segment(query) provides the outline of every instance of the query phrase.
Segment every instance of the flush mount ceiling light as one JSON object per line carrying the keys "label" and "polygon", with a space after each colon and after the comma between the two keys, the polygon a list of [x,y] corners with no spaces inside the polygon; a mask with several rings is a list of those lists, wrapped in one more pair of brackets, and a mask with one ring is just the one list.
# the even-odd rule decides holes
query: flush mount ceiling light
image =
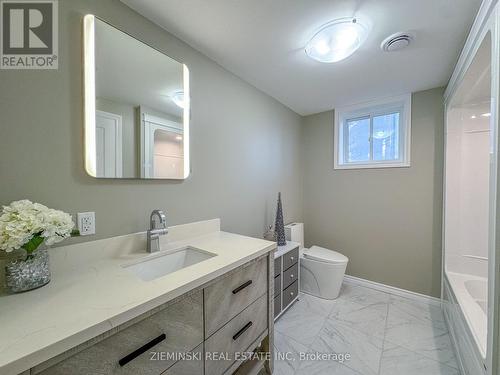
{"label": "flush mount ceiling light", "polygon": [[392,130],[380,130],[373,133],[373,138],[381,140],[389,137],[393,135],[394,131]]}
{"label": "flush mount ceiling light", "polygon": [[365,40],[367,32],[366,27],[355,18],[342,18],[330,22],[322,26],[320,30],[315,34],[307,44],[305,48],[305,52],[310,58],[323,63],[330,63],[337,62],[346,58],[353,54],[361,45]]}
{"label": "flush mount ceiling light", "polygon": [[184,108],[185,104],[184,93],[183,91],[179,91],[175,92],[170,96],[172,100],[178,107],[183,108]]}

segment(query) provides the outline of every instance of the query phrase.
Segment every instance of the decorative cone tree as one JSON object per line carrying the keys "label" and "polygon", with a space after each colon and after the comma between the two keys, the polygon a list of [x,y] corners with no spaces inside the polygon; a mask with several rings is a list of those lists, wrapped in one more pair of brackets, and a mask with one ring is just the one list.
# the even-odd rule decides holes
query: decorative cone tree
{"label": "decorative cone tree", "polygon": [[278,246],[282,246],[286,245],[285,229],[284,226],[283,215],[281,197],[281,192],[278,193],[277,209],[275,223],[275,239],[277,242]]}

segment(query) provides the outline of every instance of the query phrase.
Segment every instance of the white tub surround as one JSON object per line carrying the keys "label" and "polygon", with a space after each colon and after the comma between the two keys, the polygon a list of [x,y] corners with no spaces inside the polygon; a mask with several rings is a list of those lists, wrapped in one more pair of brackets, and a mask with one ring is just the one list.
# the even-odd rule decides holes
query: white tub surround
{"label": "white tub surround", "polygon": [[447,272],[447,279],[454,293],[456,299],[462,310],[463,314],[481,354],[482,358],[486,358],[487,339],[487,286],[488,282],[487,278],[480,277],[466,274]]}
{"label": "white tub surround", "polygon": [[499,316],[498,270],[499,262],[498,235],[500,226],[498,177],[499,163],[498,136],[500,85],[500,56],[499,41],[500,11],[497,0],[483,0],[444,95],[445,103],[445,152],[443,226],[443,258],[442,297],[445,316],[463,373],[492,375],[499,373]]}
{"label": "white tub surround", "polygon": [[161,238],[161,251],[166,252],[188,246],[215,254],[212,258],[150,281],[144,281],[122,266],[134,263],[139,259],[159,255],[146,253],[146,233],[139,233],[90,242],[50,249],[52,280],[47,286],[24,294],[0,295],[0,374],[18,374],[118,326],[222,275],[227,272],[275,249],[276,243],[220,231],[220,219],[170,227],[169,234]]}
{"label": "white tub surround", "polygon": [[455,294],[455,289],[452,288],[448,279],[448,273],[443,278],[443,293],[442,291],[444,317],[447,325],[461,374],[483,374],[487,373],[484,363],[484,359],[480,351],[479,346],[472,331],[471,327],[468,323],[464,311]]}

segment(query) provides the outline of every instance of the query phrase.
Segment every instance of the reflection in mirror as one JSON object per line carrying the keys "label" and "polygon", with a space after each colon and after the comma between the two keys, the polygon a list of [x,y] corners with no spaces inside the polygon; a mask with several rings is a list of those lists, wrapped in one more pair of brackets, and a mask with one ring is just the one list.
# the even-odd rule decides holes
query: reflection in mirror
{"label": "reflection in mirror", "polygon": [[174,121],[170,121],[160,117],[143,114],[143,125],[144,133],[140,138],[145,140],[141,144],[143,147],[140,154],[144,156],[143,170],[141,170],[141,176],[148,178],[182,178],[183,170],[183,130],[179,123]]}
{"label": "reflection in mirror", "polygon": [[151,47],[91,15],[84,17],[85,109],[85,168],[91,176],[101,178],[134,178],[185,179],[189,173],[189,75],[187,67]]}

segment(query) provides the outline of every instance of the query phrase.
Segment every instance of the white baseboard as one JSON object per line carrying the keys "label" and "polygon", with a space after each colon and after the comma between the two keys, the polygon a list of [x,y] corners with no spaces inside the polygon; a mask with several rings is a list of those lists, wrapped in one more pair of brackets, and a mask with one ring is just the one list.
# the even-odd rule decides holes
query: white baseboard
{"label": "white baseboard", "polygon": [[441,305],[441,300],[435,297],[430,296],[414,292],[399,288],[376,282],[348,275],[344,275],[344,281],[348,283],[357,285],[373,289],[391,294],[410,299],[421,302],[439,306]]}

